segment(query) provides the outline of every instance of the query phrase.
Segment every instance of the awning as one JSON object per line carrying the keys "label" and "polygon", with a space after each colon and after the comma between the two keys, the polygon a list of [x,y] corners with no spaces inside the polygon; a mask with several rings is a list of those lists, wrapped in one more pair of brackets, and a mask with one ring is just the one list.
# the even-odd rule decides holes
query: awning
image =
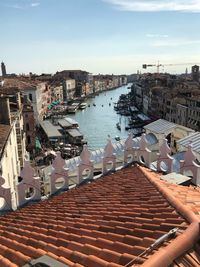
{"label": "awning", "polygon": [[51,105],[58,105],[59,103],[59,101],[54,101],[56,102],[52,102]]}
{"label": "awning", "polygon": [[66,131],[70,136],[74,138],[79,137],[83,137],[83,136],[79,131],[78,129],[68,129],[70,130],[66,130]]}
{"label": "awning", "polygon": [[177,125],[171,122],[167,121],[163,119],[158,119],[160,120],[157,120],[145,126],[144,127],[145,130],[148,130],[152,132],[153,133],[165,134],[173,131],[173,129],[177,127]]}
{"label": "awning", "polygon": [[40,121],[40,124],[50,141],[51,138],[53,141],[60,139],[58,138],[62,138],[62,133],[61,135],[60,130],[63,129],[59,126],[56,126],[51,123],[51,121],[47,120],[43,120],[45,121]]}
{"label": "awning", "polygon": [[179,140],[177,140],[177,144],[183,146],[187,148],[188,146],[188,145],[192,144],[192,150],[198,153],[200,153],[200,132],[195,132]]}

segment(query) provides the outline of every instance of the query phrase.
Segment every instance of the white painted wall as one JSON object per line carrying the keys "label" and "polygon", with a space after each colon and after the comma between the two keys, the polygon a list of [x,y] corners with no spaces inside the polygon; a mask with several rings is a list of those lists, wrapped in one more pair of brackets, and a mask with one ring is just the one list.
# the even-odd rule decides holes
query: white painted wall
{"label": "white painted wall", "polygon": [[70,80],[66,80],[67,97],[67,99],[72,99],[75,92],[76,83],[74,79],[68,79]]}
{"label": "white painted wall", "polygon": [[[43,109],[42,104],[43,106],[47,105],[47,101],[44,101],[43,96],[46,95],[47,97],[48,93],[49,92],[44,92],[46,88],[46,84],[44,83],[40,83],[34,88],[32,88],[24,90],[23,94],[27,96],[31,101],[32,105],[33,105],[34,115],[37,124],[40,121],[38,120],[42,120],[43,114]],[[30,95],[32,96],[32,100],[30,99]]]}
{"label": "white painted wall", "polygon": [[[4,150],[1,160],[2,174],[2,176],[5,180],[5,186],[8,187],[8,185],[11,189],[12,197],[12,204],[16,203],[16,195],[13,193],[16,192],[15,187],[17,183],[19,174],[20,174],[20,163],[18,158],[17,145],[16,133],[15,126],[15,121],[14,123],[9,136],[6,144]],[[1,206],[2,202],[0,202]]]}

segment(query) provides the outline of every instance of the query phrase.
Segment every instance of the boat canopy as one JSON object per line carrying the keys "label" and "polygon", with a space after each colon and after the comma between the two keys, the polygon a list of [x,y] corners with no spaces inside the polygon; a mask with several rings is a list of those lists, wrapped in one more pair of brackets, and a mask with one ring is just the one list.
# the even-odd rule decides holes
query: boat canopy
{"label": "boat canopy", "polygon": [[65,117],[64,120],[65,120],[69,123],[73,125],[78,125],[78,122],[73,119],[69,117]]}
{"label": "boat canopy", "polygon": [[74,138],[79,137],[83,137],[83,135],[78,131],[80,130],[74,129],[70,129],[68,130],[67,131],[67,132],[70,136]]}
{"label": "boat canopy", "polygon": [[59,138],[62,137],[62,134],[58,131],[61,130],[61,127],[57,126],[55,126],[48,120],[43,120],[45,121],[41,121],[40,124],[46,134],[49,139]]}

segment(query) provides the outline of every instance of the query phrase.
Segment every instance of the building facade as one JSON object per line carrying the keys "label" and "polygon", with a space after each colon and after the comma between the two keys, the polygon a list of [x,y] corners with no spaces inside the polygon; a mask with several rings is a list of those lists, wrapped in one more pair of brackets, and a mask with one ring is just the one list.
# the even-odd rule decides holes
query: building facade
{"label": "building facade", "polygon": [[[75,86],[76,90],[75,91],[75,97],[81,97],[86,95],[90,93],[91,92],[93,87],[92,76],[89,72],[80,70],[63,70],[65,71],[58,72],[54,75],[54,79],[62,82],[68,80],[75,80],[76,85]],[[65,91],[67,91],[67,88],[64,88]]]}
{"label": "building facade", "polygon": [[39,124],[39,121],[43,120],[43,118],[45,115],[47,111],[49,105],[51,101],[51,95],[50,88],[47,84],[43,82],[39,82],[34,86],[27,87],[24,89],[23,90],[23,95],[27,97],[30,101],[33,107],[36,124]]}
{"label": "building facade", "polygon": [[[20,162],[18,156],[18,148],[16,130],[15,123],[17,122],[13,122],[12,126],[3,124],[0,124],[0,132],[1,136],[0,147],[0,175],[5,179],[5,183],[4,186],[6,187],[10,187],[11,189],[12,203],[16,203],[16,200],[17,196],[15,195],[16,189],[16,185],[18,181],[18,177],[20,173]],[[5,203],[1,203],[2,206]]]}
{"label": "building facade", "polygon": [[58,84],[51,85],[50,90],[51,88],[51,99],[52,103],[54,101],[63,101],[63,87],[62,83],[58,83]]}
{"label": "building facade", "polygon": [[24,160],[27,153],[26,152],[26,138],[24,130],[23,111],[23,106],[21,100],[21,96],[19,92],[13,92],[11,95],[11,89],[10,94],[6,95],[6,94],[1,96],[0,99],[0,123],[8,125],[15,128],[16,139],[17,145],[17,152],[20,165],[21,169],[24,165]]}
{"label": "building facade", "polygon": [[193,98],[188,98],[187,101],[188,112],[187,117],[187,126],[198,131],[200,130],[200,97],[191,97]]}
{"label": "building facade", "polygon": [[199,82],[199,66],[198,65],[194,65],[193,67],[192,65],[192,77],[193,81]]}
{"label": "building facade", "polygon": [[68,100],[72,100],[76,94],[76,83],[75,79],[71,79],[69,78],[63,81],[63,83],[62,92],[63,90],[63,101],[67,102]]}
{"label": "building facade", "polygon": [[33,108],[31,104],[26,101],[23,105],[23,129],[26,134],[26,150],[32,154],[34,154],[35,150],[36,142],[36,132],[34,114]]}

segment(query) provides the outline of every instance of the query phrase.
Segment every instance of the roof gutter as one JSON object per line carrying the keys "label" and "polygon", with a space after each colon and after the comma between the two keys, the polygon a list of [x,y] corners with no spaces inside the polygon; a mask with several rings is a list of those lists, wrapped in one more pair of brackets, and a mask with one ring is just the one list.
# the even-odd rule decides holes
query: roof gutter
{"label": "roof gutter", "polygon": [[167,246],[165,248],[161,248],[147,260],[140,266],[147,267],[168,267],[176,259],[193,247],[200,237],[200,219],[179,200],[173,196],[170,190],[161,185],[156,179],[152,177],[150,171],[138,166],[141,171],[147,178],[159,191],[174,208],[190,223],[189,227],[186,230]]}

